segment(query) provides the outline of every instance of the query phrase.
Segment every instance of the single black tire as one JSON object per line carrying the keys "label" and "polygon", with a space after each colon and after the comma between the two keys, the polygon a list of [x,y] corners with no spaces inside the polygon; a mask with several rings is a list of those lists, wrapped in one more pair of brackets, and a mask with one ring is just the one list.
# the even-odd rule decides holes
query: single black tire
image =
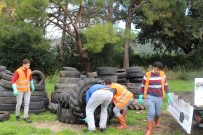
{"label": "single black tire", "polygon": [[119,80],[120,79],[126,78],[127,74],[126,76],[126,72],[122,73],[118,73],[116,74]]}
{"label": "single black tire", "polygon": [[127,74],[132,73],[142,72],[142,68],[138,66],[133,66],[135,67],[130,67],[126,69],[126,72]]}
{"label": "single black tire", "polygon": [[117,75],[101,75],[97,77],[100,78],[102,80],[107,80],[108,79],[112,81],[113,82],[117,82]]}
{"label": "single black tire", "polygon": [[1,78],[8,81],[11,81],[12,75],[10,75],[4,72],[1,72]]}
{"label": "single black tire", "polygon": [[30,98],[30,102],[37,102],[44,101],[44,97],[42,95],[40,96],[31,96]]}
{"label": "single black tire", "polygon": [[129,81],[131,83],[142,83],[143,78],[130,78]]}
{"label": "single black tire", "polygon": [[75,71],[79,71],[75,68],[71,67],[62,67],[62,70]]}
{"label": "single black tire", "polygon": [[123,79],[117,79],[117,83],[126,83],[127,79],[126,81],[126,78],[121,78]]}
{"label": "single black tire", "polygon": [[10,75],[13,76],[13,72],[12,72],[8,70],[4,71],[5,73]]}
{"label": "single black tire", "polygon": [[14,111],[16,106],[16,104],[0,104],[0,111]]}
{"label": "single black tire", "polygon": [[48,108],[49,102],[49,98],[43,98],[44,102],[44,107],[47,108]]}
{"label": "single black tire", "polygon": [[40,113],[45,112],[47,110],[44,108],[40,109],[34,110],[29,109],[29,113],[39,114]]}
{"label": "single black tire", "polygon": [[6,67],[4,66],[0,66],[0,72],[2,72],[6,71]]}
{"label": "single black tire", "polygon": [[70,78],[63,77],[59,78],[59,84],[75,84],[77,83],[82,79],[78,78]]}
{"label": "single black tire", "polygon": [[60,77],[64,77],[73,78],[80,78],[80,72],[78,71],[71,71],[61,70],[60,73]]}
{"label": "single black tire", "polygon": [[[29,107],[30,110],[37,110],[45,108],[44,107],[44,101],[41,101],[37,102],[30,102]],[[24,108],[24,102],[23,102],[21,107]]]}
{"label": "single black tire", "polygon": [[73,89],[73,86],[74,88],[76,84],[55,84],[55,89],[68,89],[66,90],[70,89]]}
{"label": "single black tire", "polygon": [[72,91],[65,91],[61,93],[60,96],[60,106],[63,108],[70,109],[69,103],[71,92]]}
{"label": "single black tire", "polygon": [[31,75],[32,75],[33,80],[36,80],[34,82],[38,85],[43,85],[45,80],[45,76],[44,75],[41,71],[37,70],[33,70]]}
{"label": "single black tire", "polygon": [[127,74],[127,78],[143,78],[144,74],[145,73],[139,72],[137,73],[131,73]]}
{"label": "single black tire", "polygon": [[79,124],[79,122],[76,117],[72,114],[71,109],[61,108],[63,107],[58,107],[57,114],[57,119],[61,122],[69,124]]}
{"label": "single black tire", "polygon": [[14,97],[0,97],[0,104],[16,104],[17,103],[16,98],[17,97],[12,96]]}
{"label": "single black tire", "polygon": [[12,90],[9,90],[4,87],[0,86],[0,92],[5,92],[10,91]]}
{"label": "single black tire", "polygon": [[52,103],[56,103],[59,104],[60,102],[60,94],[62,93],[58,92],[52,92],[51,95],[51,101]]}
{"label": "single black tire", "polygon": [[35,92],[31,92],[31,96],[43,96],[45,99],[47,96],[47,92],[43,91],[33,91]]}
{"label": "single black tire", "polygon": [[51,113],[56,114],[57,112],[57,110],[60,105],[61,104],[58,104],[50,102],[48,108]]}
{"label": "single black tire", "polygon": [[0,111],[0,122],[2,122],[8,120],[10,116],[10,113],[6,111]]}
{"label": "single black tire", "polygon": [[110,67],[99,67],[97,70],[97,75],[116,75],[116,68]]}
{"label": "single black tire", "polygon": [[5,92],[0,92],[0,97],[14,97],[13,92],[7,91]]}
{"label": "single black tire", "polygon": [[12,85],[11,82],[3,79],[1,79],[0,82],[0,86],[2,86],[8,89],[12,89]]}
{"label": "single black tire", "polygon": [[43,85],[34,84],[35,88],[35,91],[45,91],[45,86]]}

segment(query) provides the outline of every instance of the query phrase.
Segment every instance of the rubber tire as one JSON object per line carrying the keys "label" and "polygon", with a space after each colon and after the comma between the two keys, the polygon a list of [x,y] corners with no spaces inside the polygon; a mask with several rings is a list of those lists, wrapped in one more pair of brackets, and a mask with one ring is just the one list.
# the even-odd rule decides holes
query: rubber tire
{"label": "rubber tire", "polygon": [[110,67],[99,67],[97,70],[97,75],[116,75],[116,68]]}
{"label": "rubber tire", "polygon": [[61,70],[60,73],[60,77],[64,77],[73,78],[80,78],[80,72],[78,71],[71,71],[65,70]]}
{"label": "rubber tire", "polygon": [[75,71],[79,71],[75,68],[71,67],[62,67],[62,70]]}
{"label": "rubber tire", "polygon": [[57,112],[57,110],[60,105],[61,104],[58,104],[50,102],[48,108],[51,113],[56,114]]}
{"label": "rubber tire", "polygon": [[[33,70],[31,75],[32,75],[33,80],[35,78],[36,78],[36,81],[33,82],[36,82],[37,85],[43,85],[45,80],[45,76],[44,75],[41,71],[37,70]],[[36,76],[37,77],[35,77],[35,76]]]}
{"label": "rubber tire", "polygon": [[101,79],[101,80],[105,80],[109,79],[113,82],[117,82],[117,75],[101,75],[97,77]]}
{"label": "rubber tire", "polygon": [[59,78],[59,84],[75,84],[77,83],[82,79],[78,78],[70,78],[63,77]]}
{"label": "rubber tire", "polygon": [[4,72],[1,72],[1,78],[8,81],[11,81],[12,75],[10,75]]}
{"label": "rubber tire", "polygon": [[[87,91],[92,85],[96,84],[100,84],[103,82],[98,78],[86,78],[86,79],[79,81],[79,82],[74,88],[71,93],[70,100],[70,107],[72,112],[78,119],[80,121],[86,117],[85,109],[86,105],[86,93]],[[95,123],[99,123],[98,122],[100,118],[101,117],[97,117],[100,115],[100,111],[99,109],[101,108],[99,105],[95,111]],[[109,109],[109,106],[108,109],[108,114],[111,114],[113,112],[113,108]],[[111,120],[112,116],[113,115],[108,115],[108,119],[107,121]]]}
{"label": "rubber tire", "polygon": [[0,111],[0,122],[2,122],[8,120],[10,116],[10,113],[6,111]]}
{"label": "rubber tire", "polygon": [[8,89],[12,90],[12,86],[11,82],[3,79],[1,79],[0,82],[0,86],[2,86]]}

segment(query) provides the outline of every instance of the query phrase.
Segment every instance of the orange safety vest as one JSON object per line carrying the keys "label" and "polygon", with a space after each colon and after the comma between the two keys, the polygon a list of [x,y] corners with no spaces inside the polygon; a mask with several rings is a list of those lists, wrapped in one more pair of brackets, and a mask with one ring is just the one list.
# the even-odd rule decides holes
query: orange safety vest
{"label": "orange safety vest", "polygon": [[18,75],[19,73],[19,78],[16,80],[17,90],[21,92],[25,92],[30,91],[30,82],[31,70],[29,69],[27,69],[27,79],[24,72],[22,68],[21,67],[17,69]]}
{"label": "orange safety vest", "polygon": [[[151,75],[152,71],[150,71],[146,73],[146,80],[144,88],[144,98],[146,98],[149,84],[149,82]],[[165,95],[164,89],[165,81],[165,73],[162,71],[160,71],[160,75],[162,82],[161,81],[162,91],[162,96],[164,99]]]}
{"label": "orange safety vest", "polygon": [[113,97],[113,101],[116,107],[121,108],[123,108],[130,100],[133,96],[133,94],[129,91],[128,91],[126,87],[116,83],[112,83],[110,87],[116,89],[117,92],[116,93]]}

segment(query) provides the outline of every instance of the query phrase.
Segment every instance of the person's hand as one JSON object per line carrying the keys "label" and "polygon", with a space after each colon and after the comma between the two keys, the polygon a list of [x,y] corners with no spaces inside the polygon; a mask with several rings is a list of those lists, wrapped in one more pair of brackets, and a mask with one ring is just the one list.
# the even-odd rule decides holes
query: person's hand
{"label": "person's hand", "polygon": [[86,123],[88,122],[87,117],[82,120]]}
{"label": "person's hand", "polygon": [[143,95],[139,95],[138,103],[139,102],[141,104],[143,104]]}
{"label": "person's hand", "polygon": [[172,103],[173,99],[172,95],[169,91],[169,93],[167,93],[168,98],[168,102],[169,104]]}
{"label": "person's hand", "polygon": [[33,92],[35,89],[35,88],[33,80],[31,82],[30,80],[30,85]]}
{"label": "person's hand", "polygon": [[18,92],[16,84],[12,84],[13,91],[13,95],[16,96],[18,96]]}

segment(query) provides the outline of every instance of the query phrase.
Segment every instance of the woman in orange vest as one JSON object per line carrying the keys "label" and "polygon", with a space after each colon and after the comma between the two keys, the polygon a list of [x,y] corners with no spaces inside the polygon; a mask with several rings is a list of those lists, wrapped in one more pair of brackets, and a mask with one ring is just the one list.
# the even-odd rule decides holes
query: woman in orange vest
{"label": "woman in orange vest", "polygon": [[113,101],[115,105],[114,109],[113,110],[114,113],[117,118],[117,119],[120,124],[121,125],[115,128],[119,129],[126,129],[127,127],[125,118],[127,109],[127,106],[132,103],[133,103],[134,99],[133,98],[133,94],[129,91],[128,91],[126,87],[117,83],[112,83],[110,79],[104,81],[105,85],[106,85],[112,88],[112,89],[116,89],[116,91],[113,97]]}
{"label": "woman in orange vest", "polygon": [[18,121],[22,120],[20,118],[20,109],[22,102],[23,96],[24,98],[24,119],[22,119],[28,123],[31,123],[31,121],[28,116],[29,106],[31,93],[30,91],[30,87],[31,87],[33,92],[35,88],[34,85],[34,83],[32,79],[30,67],[30,61],[28,59],[24,59],[22,62],[22,66],[16,70],[11,80],[13,91],[14,96],[16,96],[17,103],[16,106],[16,120]]}
{"label": "woman in orange vest", "polygon": [[163,71],[160,70],[163,68],[163,64],[160,62],[155,62],[153,66],[153,70],[146,73],[143,79],[140,90],[139,100],[138,100],[140,104],[143,104],[143,97],[146,98],[147,105],[148,109],[148,115],[147,119],[148,123],[147,122],[148,129],[145,135],[151,135],[152,133],[153,121],[154,119],[157,128],[161,127],[160,126],[160,122],[159,120],[161,113],[161,109],[162,105],[163,97],[165,97],[165,91],[167,94],[169,103],[171,103],[173,99],[167,84],[166,77]]}

